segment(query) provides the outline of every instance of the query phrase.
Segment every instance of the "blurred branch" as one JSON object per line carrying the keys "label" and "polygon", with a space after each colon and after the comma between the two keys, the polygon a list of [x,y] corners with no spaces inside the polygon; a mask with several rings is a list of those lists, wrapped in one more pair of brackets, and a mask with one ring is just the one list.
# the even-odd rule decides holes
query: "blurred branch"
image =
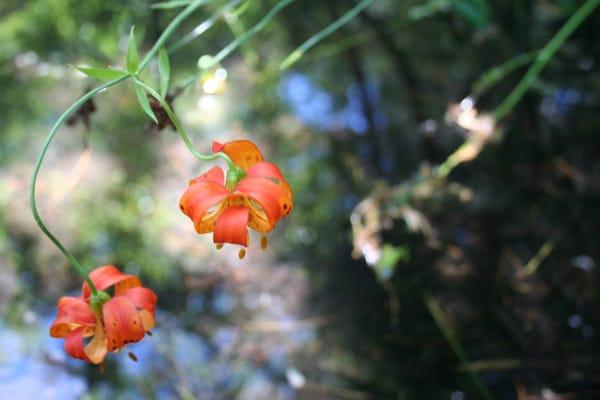
{"label": "blurred branch", "polygon": [[600,0],[588,0],[573,14],[565,24],[540,52],[538,53],[534,63],[528,70],[521,80],[509,95],[496,109],[493,115],[496,120],[500,120],[506,116],[520,100],[536,80],[541,71],[552,58],[556,52],[572,34],[594,10],[600,4]]}
{"label": "blurred branch", "polygon": [[482,397],[487,400],[491,400],[494,398],[485,384],[475,370],[474,370],[465,350],[458,340],[444,312],[436,300],[431,295],[425,295],[424,298],[425,303],[438,327],[442,332],[456,356],[458,357],[470,378]]}

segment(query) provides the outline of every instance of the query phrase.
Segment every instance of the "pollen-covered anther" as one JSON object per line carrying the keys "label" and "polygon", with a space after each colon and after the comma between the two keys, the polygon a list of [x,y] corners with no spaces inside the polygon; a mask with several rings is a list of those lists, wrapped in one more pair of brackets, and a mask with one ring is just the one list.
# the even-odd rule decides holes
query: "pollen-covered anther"
{"label": "pollen-covered anther", "polygon": [[238,255],[240,259],[243,259],[244,258],[246,254],[246,250],[244,249],[240,249]]}
{"label": "pollen-covered anther", "polygon": [[265,250],[268,246],[268,237],[265,235],[264,234],[261,238],[261,242],[260,243],[261,249]]}
{"label": "pollen-covered anther", "polygon": [[222,243],[218,243],[217,245],[216,243],[216,249],[219,250],[223,248],[223,244]]}
{"label": "pollen-covered anther", "polygon": [[137,356],[132,352],[130,352],[132,351],[128,352],[128,356],[132,361],[137,362],[138,360]]}

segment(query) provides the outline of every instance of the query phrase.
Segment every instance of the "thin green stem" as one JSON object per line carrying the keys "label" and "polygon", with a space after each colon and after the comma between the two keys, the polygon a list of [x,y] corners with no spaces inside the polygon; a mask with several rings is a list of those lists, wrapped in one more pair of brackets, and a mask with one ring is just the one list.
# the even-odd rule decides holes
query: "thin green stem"
{"label": "thin green stem", "polygon": [[280,70],[285,70],[298,61],[304,54],[306,52],[322,40],[349,22],[361,12],[373,3],[374,0],[363,0],[335,21],[319,32],[311,37],[303,43],[295,50],[284,59],[280,65]]}
{"label": "thin green stem", "polygon": [[208,64],[202,67],[208,69],[216,65],[243,43],[263,29],[270,21],[277,14],[283,9],[295,0],[281,0],[256,24],[251,28],[231,42],[214,56]]}
{"label": "thin green stem", "polygon": [[539,53],[539,50],[535,50],[520,54],[493,68],[484,73],[472,86],[472,95],[479,96],[501,80],[507,75],[519,68],[533,62]]}
{"label": "thin green stem", "polygon": [[138,74],[147,66],[179,25],[200,6],[213,0],[197,0],[189,5],[179,14],[175,17],[167,27],[153,46],[140,63],[136,72]]}
{"label": "thin green stem", "polygon": [[600,0],[588,0],[574,13],[564,25],[538,54],[535,61],[528,70],[521,80],[505,100],[499,105],[494,113],[495,120],[499,120],[505,117],[521,99],[535,81],[542,70],[556,52],[579,26],[594,10],[600,4]]}
{"label": "thin green stem", "polygon": [[[98,94],[132,77],[133,76],[128,74],[110,81],[88,92],[81,97],[66,110],[58,119],[53,126],[44,142],[33,171],[29,186],[29,198],[31,210],[34,218],[36,222],[44,234],[52,241],[71,263],[87,283],[93,295],[96,296],[98,291],[85,269],[66,248],[60,241],[48,228],[43,221],[38,210],[36,200],[36,185],[38,176],[47,151],[59,128],[73,113],[87,101],[91,99]],[[159,38],[152,48],[146,55],[140,64],[136,72],[137,75],[145,68],[175,30],[189,15],[201,5],[211,0],[198,0],[192,3],[173,19]],[[191,147],[191,143],[183,131],[182,138],[192,153],[198,157],[198,153]],[[174,115],[170,107],[164,109],[166,109],[172,119]],[[212,159],[210,156],[204,159]],[[219,157],[218,155],[213,158]]]}
{"label": "thin green stem", "polygon": [[229,169],[237,169],[237,166],[233,162],[230,157],[225,154],[226,153],[219,152],[208,155],[202,154],[195,149],[189,137],[185,131],[181,123],[169,104],[160,94],[151,87],[142,81],[134,77],[134,82],[145,90],[160,103],[173,123],[176,130],[187,147],[190,152],[198,159],[204,161],[208,161],[220,158],[224,160],[227,164]]}
{"label": "thin green stem", "polygon": [[241,0],[232,0],[221,8],[209,18],[198,25],[190,32],[170,46],[167,50],[169,54],[173,53],[186,45],[207,31],[226,13],[232,8],[241,2]]}
{"label": "thin green stem", "polygon": [[43,145],[35,166],[29,187],[29,195],[31,211],[37,224],[46,235],[59,249],[72,264],[88,284],[93,294],[97,294],[97,289],[89,277],[86,270],[47,227],[41,218],[38,211],[36,201],[36,185],[39,172],[47,151],[51,143],[59,128],[66,119],[82,105],[96,95],[117,84],[129,78],[129,75],[127,75],[110,81],[88,92],[78,100],[61,115],[50,131]]}

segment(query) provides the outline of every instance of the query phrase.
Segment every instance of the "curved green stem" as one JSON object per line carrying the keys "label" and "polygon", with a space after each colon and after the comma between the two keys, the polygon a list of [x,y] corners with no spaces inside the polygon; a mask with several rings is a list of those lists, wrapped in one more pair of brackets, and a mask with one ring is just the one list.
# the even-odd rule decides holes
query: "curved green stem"
{"label": "curved green stem", "polygon": [[74,112],[82,105],[97,94],[129,78],[129,74],[125,76],[112,80],[88,92],[78,100],[61,115],[50,131],[43,145],[35,166],[29,187],[29,197],[31,210],[35,220],[39,227],[46,235],[59,249],[72,264],[88,284],[93,294],[97,294],[97,289],[89,277],[86,270],[74,257],[47,227],[41,218],[38,211],[36,201],[36,184],[38,175],[43,161],[47,152],[48,148],[62,123]]}
{"label": "curved green stem", "polygon": [[202,154],[195,149],[189,137],[185,131],[181,123],[169,104],[162,96],[151,87],[140,80],[136,78],[134,78],[135,83],[141,87],[159,102],[173,123],[176,130],[187,147],[190,152],[199,160],[206,161],[214,160],[221,157],[227,164],[229,169],[237,169],[237,166],[233,162],[229,156],[224,153],[219,152],[208,155]]}
{"label": "curved green stem", "polygon": [[[97,297],[99,292],[90,278],[86,270],[75,258],[52,232],[48,228],[43,221],[37,208],[36,199],[36,185],[38,176],[47,151],[59,128],[67,119],[73,113],[87,101],[91,99],[98,94],[132,77],[133,76],[128,74],[110,81],[86,93],[68,108],[58,119],[53,126],[44,142],[33,171],[29,186],[29,198],[31,211],[36,222],[42,231],[58,248],[71,263],[87,283],[94,297]],[[200,6],[210,0],[198,0],[192,3],[173,19],[159,38],[152,48],[146,55],[140,64],[136,72],[137,75],[145,68],[175,30],[190,14]],[[208,157],[200,158],[183,130],[180,135],[192,153],[201,159],[210,160],[214,157]],[[172,119],[174,115],[170,108],[165,108],[169,114]],[[220,157],[218,152],[214,158]],[[232,161],[227,157],[230,163]]]}
{"label": "curved green stem", "polygon": [[495,119],[499,120],[506,116],[520,100],[536,80],[539,74],[556,52],[579,26],[594,10],[600,4],[600,0],[588,0],[575,12],[558,32],[538,54],[535,61],[528,70],[521,80],[505,100],[499,105],[494,114]]}

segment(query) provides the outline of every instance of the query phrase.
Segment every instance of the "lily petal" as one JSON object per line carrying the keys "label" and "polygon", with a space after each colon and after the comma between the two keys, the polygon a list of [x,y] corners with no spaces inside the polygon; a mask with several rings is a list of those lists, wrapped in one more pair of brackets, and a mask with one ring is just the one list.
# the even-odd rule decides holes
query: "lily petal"
{"label": "lily petal", "polygon": [[203,233],[211,232],[214,228],[214,224],[224,205],[220,203],[226,198],[229,193],[225,186],[217,184],[211,181],[204,180],[202,181],[196,181],[190,185],[180,200],[180,208],[184,214],[188,216],[194,223],[197,233]]}
{"label": "lily petal", "polygon": [[99,319],[97,322],[95,331],[93,339],[87,344],[83,350],[87,358],[94,364],[100,364],[104,359],[107,353],[107,341],[102,324],[102,323]]}
{"label": "lily petal", "polygon": [[190,180],[189,184],[197,183],[203,181],[212,182],[224,186],[225,182],[225,177],[223,169],[219,166],[215,166],[205,173],[197,177]]}
{"label": "lily petal", "polygon": [[57,316],[50,328],[50,336],[57,338],[65,338],[70,332],[83,327],[82,334],[89,336],[93,330],[96,320],[94,315],[89,305],[82,298],[70,297],[66,296],[59,299]]}
{"label": "lily petal", "polygon": [[247,227],[249,212],[248,207],[238,206],[229,207],[223,211],[216,221],[213,238],[213,243],[227,243],[238,244],[244,246],[248,246],[248,231]]}
{"label": "lily petal", "polygon": [[66,352],[74,358],[81,359],[81,360],[90,361],[87,357],[84,351],[83,342],[84,337],[83,334],[84,328],[78,328],[73,331],[66,336],[64,346]]}
{"label": "lily petal", "polygon": [[[90,273],[90,278],[98,290],[104,290],[116,284],[115,293],[120,292],[129,288],[134,287],[141,286],[141,282],[137,276],[125,274],[120,271],[113,265],[105,265],[96,269]],[[91,291],[87,283],[84,281],[83,288],[83,294],[86,299],[90,296]]]}
{"label": "lily petal", "polygon": [[[285,179],[279,168],[274,164],[264,161],[256,164],[247,170],[246,175],[248,177],[258,177],[267,178],[280,186],[287,193],[290,198],[292,198],[292,191],[290,186]],[[291,207],[288,212],[291,211]]]}
{"label": "lily petal", "polygon": [[278,220],[289,213],[293,205],[291,196],[279,185],[271,180],[266,178],[246,177],[240,181],[236,187],[236,193],[242,193],[247,196],[256,200],[263,208],[272,226],[274,226]]}
{"label": "lily petal", "polygon": [[126,291],[123,295],[131,300],[135,307],[144,309],[154,315],[157,301],[157,297],[155,293],[150,289],[143,287],[137,287]]}
{"label": "lily petal", "polygon": [[103,305],[103,316],[104,328],[106,335],[108,351],[114,351],[119,349],[129,343],[137,342],[143,339],[145,331],[142,321],[136,308],[132,301],[128,297],[122,296],[116,296]]}
{"label": "lily petal", "polygon": [[213,141],[212,148],[213,153],[218,152],[222,152],[228,155],[236,165],[246,170],[255,164],[264,160],[264,157],[256,145],[252,142],[248,140],[236,140],[222,144],[216,141]]}

